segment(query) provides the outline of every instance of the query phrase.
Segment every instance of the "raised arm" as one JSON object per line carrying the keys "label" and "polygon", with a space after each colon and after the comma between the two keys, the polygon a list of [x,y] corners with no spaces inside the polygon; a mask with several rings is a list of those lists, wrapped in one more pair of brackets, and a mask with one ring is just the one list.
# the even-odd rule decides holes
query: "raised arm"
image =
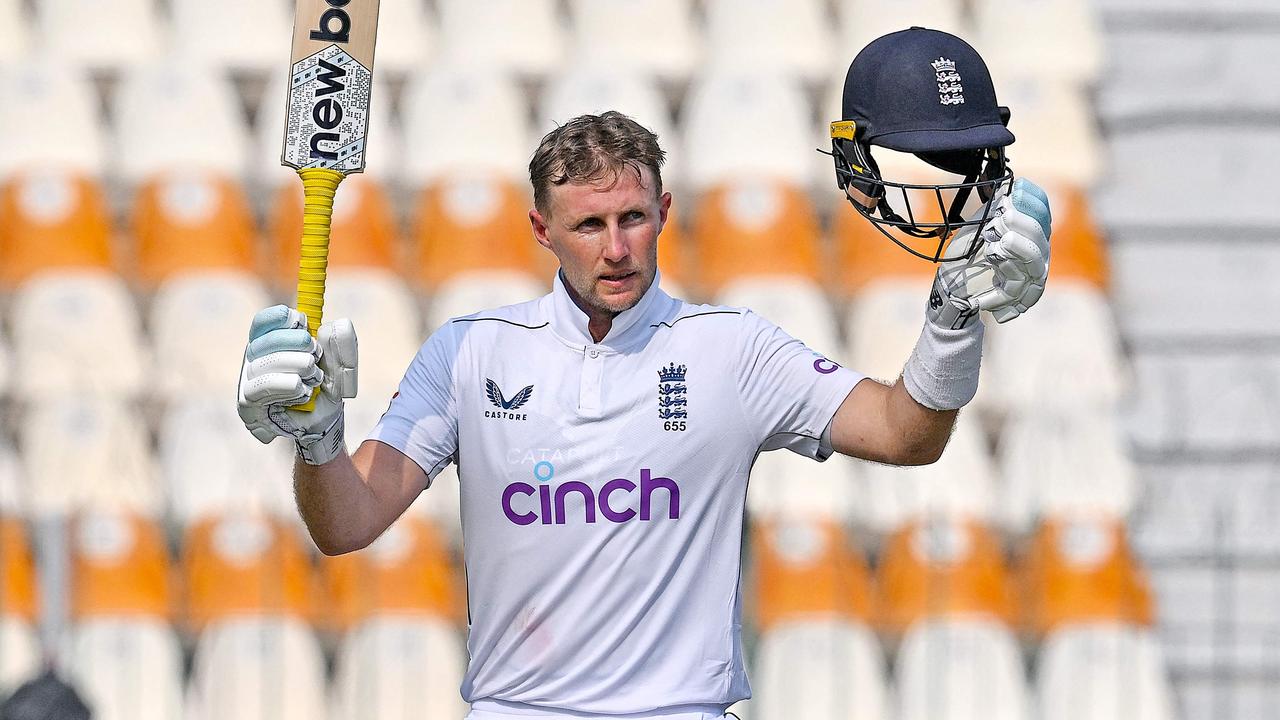
{"label": "raised arm", "polygon": [[[306,315],[281,305],[260,311],[253,320],[242,366],[238,395],[238,412],[252,434],[264,444],[283,436],[295,442],[294,488],[298,509],[318,549],[333,556],[363,548],[373,542],[413,501],[428,484],[428,476],[419,463],[392,445],[369,439],[350,457],[344,442],[343,400],[356,394],[358,344],[350,321],[340,320],[323,324],[314,340],[306,329]],[[318,386],[313,410],[305,411],[295,408]]]}
{"label": "raised arm", "polygon": [[[978,310],[987,310],[1001,323],[1017,318],[1039,299],[1048,276],[1050,216],[1048,200],[1042,190],[1026,179],[1017,179],[1009,193],[992,199],[992,219],[983,227],[980,249],[972,258],[943,261],[935,279],[921,336],[899,379],[891,387],[874,381],[861,382],[851,391],[834,416],[830,429],[832,447],[841,454],[897,465],[931,464],[941,456],[960,408],[972,399],[977,389],[984,329]],[[951,247],[968,247],[970,243],[963,235],[951,241]]]}

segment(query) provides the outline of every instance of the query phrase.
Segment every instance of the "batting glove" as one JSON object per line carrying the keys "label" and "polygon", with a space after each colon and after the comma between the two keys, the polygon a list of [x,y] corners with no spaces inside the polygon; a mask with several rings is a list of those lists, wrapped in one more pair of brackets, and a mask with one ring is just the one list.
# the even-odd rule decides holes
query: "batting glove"
{"label": "batting glove", "polygon": [[[324,464],[338,455],[344,448],[343,398],[355,397],[357,388],[357,341],[352,322],[344,319],[322,324],[315,339],[309,335],[306,315],[282,304],[258,312],[253,320],[242,366],[238,392],[238,413],[248,429],[262,443],[269,443],[277,437],[289,437],[295,441],[299,457],[312,466]],[[308,400],[317,386],[315,409],[308,412],[289,409]]]}
{"label": "batting glove", "polygon": [[[943,262],[938,270],[929,302],[928,316],[931,321],[943,328],[961,329],[973,323],[982,309],[990,312],[999,324],[1022,315],[1039,300],[1045,288],[1050,258],[1051,213],[1048,199],[1043,190],[1029,180],[1016,178],[1010,191],[1003,191],[990,201],[989,220],[981,227],[980,248],[968,259],[959,258]],[[962,252],[971,246],[974,228],[963,228],[950,243],[947,254]]]}

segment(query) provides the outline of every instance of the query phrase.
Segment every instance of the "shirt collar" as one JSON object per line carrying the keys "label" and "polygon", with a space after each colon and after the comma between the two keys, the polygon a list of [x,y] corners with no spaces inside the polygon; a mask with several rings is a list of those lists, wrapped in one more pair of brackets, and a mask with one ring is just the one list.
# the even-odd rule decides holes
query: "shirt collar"
{"label": "shirt collar", "polygon": [[593,340],[588,328],[588,317],[571,298],[565,286],[562,273],[557,270],[549,300],[549,315],[552,330],[564,340],[576,346],[596,346],[614,350],[621,349],[649,331],[651,324],[656,323],[672,299],[659,287],[660,273],[656,273],[652,284],[636,305],[614,317],[609,332],[598,344]]}

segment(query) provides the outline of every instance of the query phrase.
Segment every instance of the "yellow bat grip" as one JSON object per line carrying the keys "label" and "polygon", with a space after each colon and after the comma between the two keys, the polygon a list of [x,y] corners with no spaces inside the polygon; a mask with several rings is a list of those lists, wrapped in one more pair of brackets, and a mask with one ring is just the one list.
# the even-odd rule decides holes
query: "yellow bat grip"
{"label": "yellow bat grip", "polygon": [[[345,176],[341,172],[324,168],[302,168],[297,171],[302,179],[304,188],[304,214],[298,277],[297,308],[307,316],[309,333],[315,338],[322,321],[322,317],[333,206],[337,188]],[[317,387],[308,401],[291,409],[309,412],[315,408],[316,394],[320,391]]]}

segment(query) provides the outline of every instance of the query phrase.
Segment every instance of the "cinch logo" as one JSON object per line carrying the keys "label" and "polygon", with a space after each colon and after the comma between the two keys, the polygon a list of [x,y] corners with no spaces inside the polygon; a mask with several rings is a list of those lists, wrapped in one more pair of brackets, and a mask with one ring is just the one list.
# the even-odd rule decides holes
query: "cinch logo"
{"label": "cinch logo", "polygon": [[[505,515],[514,524],[524,526],[540,521],[543,525],[566,524],[566,499],[570,494],[578,493],[583,501],[585,523],[592,524],[597,523],[597,513],[609,522],[624,523],[638,517],[640,521],[651,521],[653,494],[658,490],[666,491],[668,501],[667,519],[679,520],[680,493],[678,484],[670,478],[653,476],[651,469],[641,468],[639,485],[625,478],[613,479],[600,488],[598,494],[586,483],[575,481],[564,482],[553,488],[550,482],[556,471],[551,463],[543,461],[534,465],[534,475],[539,485],[522,482],[515,482],[507,486],[502,493],[502,507]],[[639,490],[638,511],[633,499],[623,500],[618,495],[629,496]]]}

